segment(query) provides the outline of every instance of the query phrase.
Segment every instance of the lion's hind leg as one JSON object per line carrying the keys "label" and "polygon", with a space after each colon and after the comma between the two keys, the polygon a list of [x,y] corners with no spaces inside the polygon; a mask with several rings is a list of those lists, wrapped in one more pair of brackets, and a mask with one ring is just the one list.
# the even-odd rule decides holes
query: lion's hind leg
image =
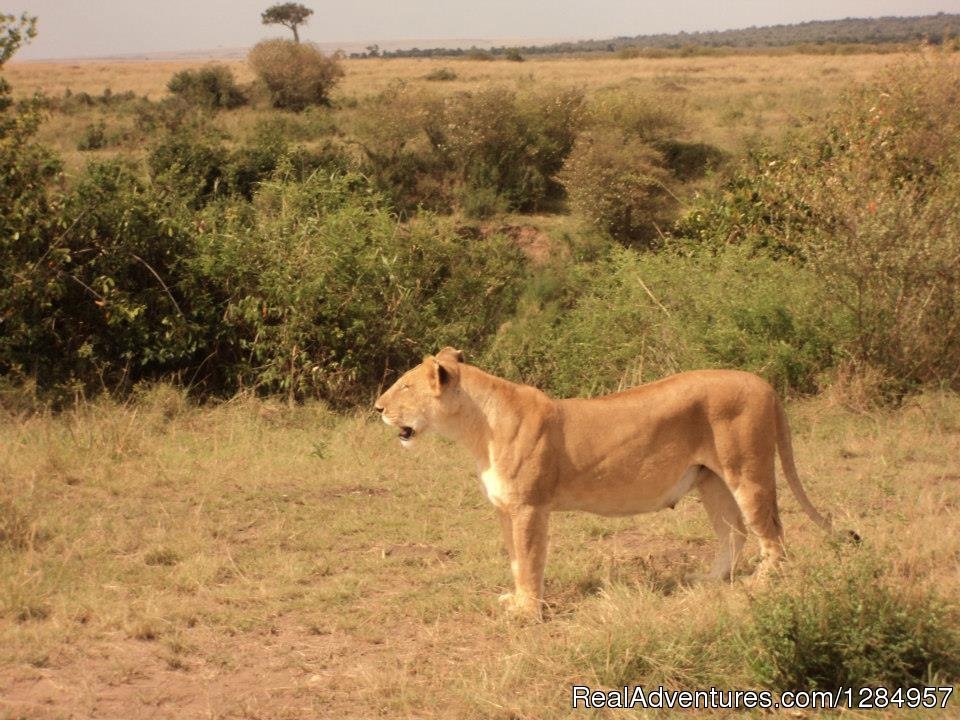
{"label": "lion's hind leg", "polygon": [[769,468],[769,478],[765,472],[743,473],[739,475],[727,475],[725,478],[742,513],[747,526],[758,538],[761,546],[761,562],[755,573],[757,580],[762,579],[774,569],[784,557],[783,530],[778,511],[773,467]]}
{"label": "lion's hind leg", "polygon": [[715,473],[704,466],[700,471],[697,482],[697,487],[700,497],[719,540],[718,552],[711,568],[703,578],[709,580],[732,580],[738,560],[741,554],[746,538],[746,530],[743,517],[736,500],[724,481]]}

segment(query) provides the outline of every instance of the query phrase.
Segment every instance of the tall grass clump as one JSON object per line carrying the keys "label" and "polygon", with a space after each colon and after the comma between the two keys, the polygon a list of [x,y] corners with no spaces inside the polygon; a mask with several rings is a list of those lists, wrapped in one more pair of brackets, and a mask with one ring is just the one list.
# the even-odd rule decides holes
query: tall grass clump
{"label": "tall grass clump", "polygon": [[312,45],[278,39],[261,41],[250,52],[247,59],[257,76],[268,91],[273,107],[299,111],[311,105],[328,105],[330,93],[345,72],[335,57],[324,56],[322,52]]}
{"label": "tall grass clump", "polygon": [[846,320],[838,340],[847,363],[882,374],[886,393],[896,396],[927,383],[960,387],[960,326],[952,320],[960,313],[960,118],[955,111],[960,99],[960,74],[955,65],[941,59],[894,68],[873,83],[853,93],[816,138],[791,153],[761,156],[717,197],[689,214],[679,225],[678,232],[700,246],[715,247],[731,243],[797,259],[820,278],[820,301],[843,310]]}
{"label": "tall grass clump", "polygon": [[957,631],[957,610],[928,590],[904,585],[903,580],[890,577],[878,560],[860,550],[857,555],[842,552],[835,562],[802,563],[786,570],[785,579],[753,599],[745,646],[755,680],[774,690],[816,689],[831,690],[847,687],[907,687],[953,683],[960,675],[960,635]]}

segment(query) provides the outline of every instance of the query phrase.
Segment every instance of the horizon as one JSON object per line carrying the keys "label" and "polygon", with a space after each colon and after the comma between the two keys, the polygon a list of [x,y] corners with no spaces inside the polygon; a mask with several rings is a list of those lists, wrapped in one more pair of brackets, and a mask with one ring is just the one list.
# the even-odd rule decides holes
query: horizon
{"label": "horizon", "polygon": [[[709,32],[833,20],[923,16],[960,12],[960,0],[846,0],[839,2],[812,0],[801,8],[772,6],[758,0],[735,0],[718,11],[708,0],[686,0],[670,6],[625,0],[601,0],[602,9],[577,0],[559,3],[537,0],[512,5],[508,0],[492,0],[482,8],[449,0],[412,0],[401,14],[394,6],[382,7],[380,0],[360,0],[347,8],[333,8],[321,17],[318,10],[301,30],[302,39],[332,51],[339,48],[351,53],[374,43],[389,50],[448,46],[535,45],[568,40],[599,40],[642,35]],[[260,12],[271,3],[259,0],[206,0],[200,3],[172,0],[158,13],[147,5],[150,0],[130,0],[119,8],[106,0],[23,0],[12,13],[38,16],[38,37],[23,47],[14,60],[25,61],[133,58],[156,55],[186,57],[220,53],[240,53],[264,38],[289,36],[285,28],[260,24]],[[149,11],[154,11],[148,28],[143,22]],[[103,24],[102,17],[113,17],[113,23]],[[379,32],[389,26],[394,32]]]}

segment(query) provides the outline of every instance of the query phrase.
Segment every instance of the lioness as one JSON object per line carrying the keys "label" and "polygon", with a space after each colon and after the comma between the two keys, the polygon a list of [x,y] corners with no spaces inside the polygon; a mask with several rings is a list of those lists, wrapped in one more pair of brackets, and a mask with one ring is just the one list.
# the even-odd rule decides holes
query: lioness
{"label": "lioness", "polygon": [[459,441],[474,455],[488,499],[497,508],[516,590],[500,599],[516,612],[540,616],[550,512],[579,509],[611,517],[671,508],[689,491],[696,487],[719,539],[719,550],[708,577],[730,579],[746,538],[745,526],[758,536],[763,553],[758,575],[768,572],[783,556],[782,529],[776,500],[775,455],[778,449],[783,471],[800,505],[816,524],[827,530],[831,525],[811,504],[797,476],[786,415],[773,387],[760,378],[747,372],[720,370],[685,372],[621,392],[592,399],[554,400],[534,387],[508,382],[465,363],[463,353],[449,346],[407,372],[375,402],[384,422],[400,429],[400,443],[407,448],[429,430]]}

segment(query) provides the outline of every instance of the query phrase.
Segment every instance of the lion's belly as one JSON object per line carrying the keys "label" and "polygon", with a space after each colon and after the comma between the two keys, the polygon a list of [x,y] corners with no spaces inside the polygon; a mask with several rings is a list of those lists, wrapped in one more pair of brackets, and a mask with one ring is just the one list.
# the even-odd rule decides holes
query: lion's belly
{"label": "lion's belly", "polygon": [[614,481],[604,481],[601,477],[593,482],[584,483],[576,482],[558,488],[553,506],[557,510],[568,510],[583,511],[608,516],[623,516],[655,511],[675,505],[695,484],[700,468],[699,464],[687,468],[677,479],[652,481],[641,476],[629,479],[621,478]]}

